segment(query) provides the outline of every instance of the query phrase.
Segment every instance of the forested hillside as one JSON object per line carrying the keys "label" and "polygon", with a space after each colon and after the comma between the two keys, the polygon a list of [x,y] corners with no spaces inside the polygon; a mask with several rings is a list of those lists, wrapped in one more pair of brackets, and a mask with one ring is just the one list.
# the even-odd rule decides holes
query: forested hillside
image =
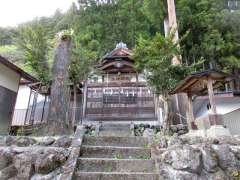
{"label": "forested hillside", "polygon": [[[21,64],[29,71],[34,72],[42,81],[47,81],[50,77],[50,73],[55,34],[61,30],[70,29],[74,29],[71,74],[73,78],[84,78],[93,64],[104,54],[115,47],[116,43],[121,41],[126,42],[129,48],[134,48],[137,40],[141,36],[142,38],[151,40],[157,32],[163,34],[163,20],[166,15],[165,0],[110,0],[102,2],[97,0],[79,0],[78,4],[73,4],[65,14],[58,11],[51,17],[44,17],[22,24],[15,28],[0,28],[0,53]],[[240,10],[236,7],[229,7],[226,0],[176,0],[176,6],[180,37],[185,37],[180,40],[183,63],[190,64],[201,60],[205,60],[203,68],[208,68],[212,67],[226,70],[226,71],[238,73],[240,66],[240,53],[239,49],[240,45]],[[82,67],[86,67],[81,73]]]}

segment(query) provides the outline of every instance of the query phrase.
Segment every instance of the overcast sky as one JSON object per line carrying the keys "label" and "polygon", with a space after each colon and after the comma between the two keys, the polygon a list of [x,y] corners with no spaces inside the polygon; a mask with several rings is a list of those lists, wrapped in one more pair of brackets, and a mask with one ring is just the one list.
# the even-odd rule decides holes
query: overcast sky
{"label": "overcast sky", "polygon": [[35,17],[48,16],[54,14],[55,10],[59,9],[64,12],[65,11],[70,7],[71,3],[77,1],[75,0],[0,0],[0,26],[4,27],[9,26],[15,26],[20,23],[28,21],[34,19]]}

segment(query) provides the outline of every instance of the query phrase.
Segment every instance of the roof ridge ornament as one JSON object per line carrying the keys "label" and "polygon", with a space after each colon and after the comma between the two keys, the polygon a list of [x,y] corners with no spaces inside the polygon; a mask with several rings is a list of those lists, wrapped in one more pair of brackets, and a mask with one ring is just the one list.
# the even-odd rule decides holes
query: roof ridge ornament
{"label": "roof ridge ornament", "polygon": [[127,44],[126,44],[121,41],[121,42],[117,44],[115,49],[119,49],[123,48],[124,49],[128,49],[127,46]]}

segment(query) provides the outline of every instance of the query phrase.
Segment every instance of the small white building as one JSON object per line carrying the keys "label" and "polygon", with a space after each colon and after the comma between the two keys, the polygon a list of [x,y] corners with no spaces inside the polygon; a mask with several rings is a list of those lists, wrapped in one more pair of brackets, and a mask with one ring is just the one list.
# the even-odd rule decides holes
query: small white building
{"label": "small white building", "polygon": [[[230,93],[227,93],[216,95],[216,100],[215,98],[217,113],[221,115],[224,126],[226,126],[229,130],[232,135],[240,135],[240,97],[238,96],[234,96],[234,93],[228,92]],[[203,119],[210,113],[209,106],[209,100],[203,97],[199,99],[197,99],[193,102],[194,106],[194,112],[195,120],[198,121],[202,121],[199,119]]]}
{"label": "small white building", "polygon": [[9,61],[5,58],[1,56],[0,57],[0,135],[3,135],[8,134],[10,126],[11,126],[11,121],[13,116],[14,108],[15,105],[21,79],[25,79],[25,80],[33,82],[37,82],[37,79],[36,79],[32,76],[21,69]]}

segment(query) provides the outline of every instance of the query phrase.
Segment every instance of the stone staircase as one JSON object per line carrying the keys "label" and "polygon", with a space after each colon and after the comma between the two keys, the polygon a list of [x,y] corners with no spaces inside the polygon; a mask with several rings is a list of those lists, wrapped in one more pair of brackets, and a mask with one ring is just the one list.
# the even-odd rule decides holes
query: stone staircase
{"label": "stone staircase", "polygon": [[83,142],[74,175],[74,179],[89,180],[157,180],[159,179],[158,175],[156,171],[154,160],[151,159],[151,149],[148,147],[147,138],[141,137],[133,137],[129,136],[127,137],[124,135],[120,136],[121,132],[125,131],[123,127],[111,127],[106,127],[100,128],[99,136],[84,136]]}

